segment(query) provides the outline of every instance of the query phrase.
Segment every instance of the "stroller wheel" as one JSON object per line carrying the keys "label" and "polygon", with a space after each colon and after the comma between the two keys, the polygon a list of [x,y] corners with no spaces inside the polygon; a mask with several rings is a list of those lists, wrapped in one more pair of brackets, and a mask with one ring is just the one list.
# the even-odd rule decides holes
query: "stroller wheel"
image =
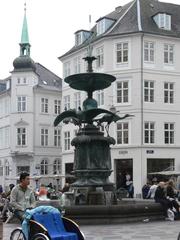
{"label": "stroller wheel", "polygon": [[11,240],[25,240],[25,237],[23,233],[21,228],[17,228],[15,229],[11,232],[10,239]]}
{"label": "stroller wheel", "polygon": [[34,235],[31,239],[32,240],[50,240],[49,237],[48,238],[45,234],[41,233],[38,233]]}

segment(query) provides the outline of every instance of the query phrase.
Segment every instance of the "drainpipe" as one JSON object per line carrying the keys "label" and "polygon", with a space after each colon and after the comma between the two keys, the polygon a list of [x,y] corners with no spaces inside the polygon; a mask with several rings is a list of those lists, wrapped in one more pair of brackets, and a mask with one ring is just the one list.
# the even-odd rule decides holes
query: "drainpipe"
{"label": "drainpipe", "polygon": [[141,86],[141,107],[140,109],[141,119],[140,123],[141,121],[141,187],[143,184],[143,159],[144,161],[143,156],[143,139],[144,137],[143,138],[144,133],[143,135],[144,129],[144,76],[143,67],[143,63],[144,55],[143,57],[144,52],[143,51],[143,47],[144,33],[142,33],[141,36],[141,65],[140,70]]}

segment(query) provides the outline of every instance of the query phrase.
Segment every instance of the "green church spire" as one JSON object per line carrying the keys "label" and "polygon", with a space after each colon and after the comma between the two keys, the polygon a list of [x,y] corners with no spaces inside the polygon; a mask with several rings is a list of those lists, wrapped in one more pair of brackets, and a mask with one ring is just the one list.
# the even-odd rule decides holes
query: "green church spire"
{"label": "green church spire", "polygon": [[23,25],[21,37],[21,44],[24,44],[29,43],[28,28],[26,14],[26,6],[24,9],[24,16]]}
{"label": "green church spire", "polygon": [[24,5],[24,15],[23,24],[21,37],[20,50],[20,54],[21,56],[24,55],[30,56],[30,46],[29,41],[28,28],[26,14],[26,2]]}

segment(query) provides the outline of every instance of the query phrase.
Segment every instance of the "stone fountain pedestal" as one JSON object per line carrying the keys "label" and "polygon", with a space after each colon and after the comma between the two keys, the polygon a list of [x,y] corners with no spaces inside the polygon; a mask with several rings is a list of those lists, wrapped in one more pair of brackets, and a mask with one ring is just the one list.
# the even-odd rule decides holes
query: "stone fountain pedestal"
{"label": "stone fountain pedestal", "polygon": [[105,137],[103,132],[100,131],[98,127],[97,127],[92,124],[88,124],[78,132],[76,137],[73,139],[71,144],[75,147],[74,160],[74,174],[77,179],[71,186],[75,189],[75,196],[82,196],[80,202],[76,201],[77,205],[83,203],[90,205],[98,204],[105,204],[110,201],[112,197],[110,193],[112,193],[114,188],[114,184],[109,181],[109,177],[112,171],[111,168],[111,163],[110,144],[115,144],[115,140],[111,137]]}

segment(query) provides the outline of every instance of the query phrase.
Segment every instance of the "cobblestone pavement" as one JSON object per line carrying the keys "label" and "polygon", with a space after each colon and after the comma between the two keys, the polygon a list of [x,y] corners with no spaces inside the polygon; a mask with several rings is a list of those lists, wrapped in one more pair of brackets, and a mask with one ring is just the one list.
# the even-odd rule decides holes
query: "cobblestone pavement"
{"label": "cobblestone pavement", "polygon": [[[132,239],[137,240],[177,240],[178,233],[180,232],[180,221],[168,222],[170,221],[157,221],[159,222],[153,221],[155,222],[148,222],[130,223],[124,224],[102,225],[92,226],[84,225],[80,226],[81,229],[84,233],[86,237],[86,240],[128,240]],[[19,225],[10,223],[8,224],[4,224],[3,228],[4,232],[3,236],[3,240],[9,240],[9,237],[12,230]]]}

